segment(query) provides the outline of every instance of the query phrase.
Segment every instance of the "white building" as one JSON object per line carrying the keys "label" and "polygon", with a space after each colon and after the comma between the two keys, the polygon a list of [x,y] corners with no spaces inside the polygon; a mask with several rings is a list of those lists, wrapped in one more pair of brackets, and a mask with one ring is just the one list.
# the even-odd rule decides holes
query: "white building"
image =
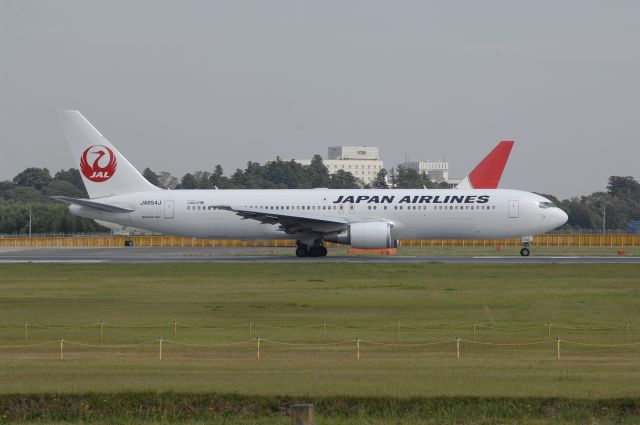
{"label": "white building", "polygon": [[363,146],[337,146],[328,148],[328,160],[379,160],[379,147]]}
{"label": "white building", "polygon": [[450,183],[449,178],[449,166],[448,162],[442,161],[420,161],[418,162],[406,162],[402,164],[404,167],[417,170],[420,174],[424,172],[428,175],[431,181],[437,182],[441,182],[445,181]]}
{"label": "white building", "polygon": [[[323,163],[327,168],[330,174],[334,174],[339,170],[343,170],[351,173],[365,184],[369,184],[373,182],[377,174],[383,167],[383,162],[379,158],[379,148],[366,146],[337,146],[328,148],[328,159],[323,159]],[[309,165],[312,160],[295,160],[302,165]]]}

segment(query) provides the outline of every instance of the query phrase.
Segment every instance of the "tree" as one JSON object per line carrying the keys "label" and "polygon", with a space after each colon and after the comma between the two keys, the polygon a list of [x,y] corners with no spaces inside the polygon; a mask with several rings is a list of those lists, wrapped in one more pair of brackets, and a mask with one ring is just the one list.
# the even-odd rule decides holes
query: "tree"
{"label": "tree", "polygon": [[630,199],[634,199],[640,201],[640,183],[630,176],[623,177],[617,176],[611,176],[608,181],[607,190],[609,194],[615,197],[626,197]]}
{"label": "tree", "polygon": [[390,188],[395,189],[397,186],[397,176],[395,168],[392,167],[389,173],[389,176]]}
{"label": "tree", "polygon": [[201,189],[211,189],[214,187],[213,186],[210,179],[211,175],[212,174],[206,171],[196,171],[193,176],[196,183],[196,188]]}
{"label": "tree", "polygon": [[419,173],[416,169],[400,166],[398,166],[398,172],[396,186],[398,188],[421,188],[425,187],[430,188],[434,186],[427,174],[425,172]]}
{"label": "tree", "polygon": [[330,179],[329,188],[338,189],[360,188],[358,184],[357,185],[357,180],[352,173],[342,170],[338,170],[337,172],[331,175]]}
{"label": "tree", "polygon": [[318,154],[313,156],[310,164],[307,168],[311,185],[311,186],[315,188],[320,187],[328,187],[330,180],[329,172],[327,168],[323,163],[322,157]]}
{"label": "tree", "polygon": [[158,183],[159,187],[166,189],[175,189],[179,184],[178,179],[166,171],[161,171],[158,176]]}
{"label": "tree", "polygon": [[189,173],[188,173],[183,176],[179,189],[195,189],[197,188],[197,184],[196,179],[195,179],[193,174]]}
{"label": "tree", "polygon": [[144,169],[142,174],[145,179],[150,183],[156,186],[160,186],[159,177],[158,175],[149,168],[148,167]]}
{"label": "tree", "polygon": [[83,193],[83,198],[88,196],[79,170],[75,168],[70,168],[67,170],[61,170],[56,173],[53,180],[66,181],[73,185],[77,188]]}
{"label": "tree", "polygon": [[52,178],[48,169],[46,168],[41,168],[31,167],[26,169],[14,177],[13,181],[15,185],[26,187],[32,187],[39,191],[45,186],[51,182]]}
{"label": "tree", "polygon": [[4,192],[3,196],[4,200],[11,201],[18,203],[25,203],[42,202],[47,200],[45,197],[43,200],[43,197],[39,191],[33,187],[17,186]]}
{"label": "tree", "polygon": [[387,177],[388,173],[387,173],[386,169],[382,168],[378,172],[373,182],[372,183],[372,187],[378,189],[388,189],[389,187],[388,183],[387,182]]}
{"label": "tree", "polygon": [[276,157],[276,161],[270,161],[265,164],[263,178],[272,183],[278,188],[312,188],[311,180],[306,168],[300,164],[292,160],[290,161],[282,161],[280,157]]}
{"label": "tree", "polygon": [[226,176],[225,178],[223,168],[219,163],[214,168],[213,172],[210,176],[210,182],[212,187],[223,188],[229,188],[229,180]]}
{"label": "tree", "polygon": [[4,199],[4,195],[7,191],[12,189],[16,187],[15,186],[12,182],[8,181],[0,181],[0,200]]}
{"label": "tree", "polygon": [[69,182],[61,180],[54,179],[46,186],[42,190],[42,194],[49,197],[52,196],[66,196],[76,198],[80,198],[85,197],[85,191],[81,190]]}

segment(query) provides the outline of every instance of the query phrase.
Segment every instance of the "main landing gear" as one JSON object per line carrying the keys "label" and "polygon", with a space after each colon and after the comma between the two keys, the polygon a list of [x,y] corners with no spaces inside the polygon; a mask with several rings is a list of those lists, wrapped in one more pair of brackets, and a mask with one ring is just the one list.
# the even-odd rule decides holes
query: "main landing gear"
{"label": "main landing gear", "polygon": [[523,236],[522,239],[522,247],[520,251],[520,255],[526,257],[530,255],[530,250],[529,248],[534,237],[530,236]]}
{"label": "main landing gear", "polygon": [[318,240],[314,241],[313,245],[309,247],[307,244],[305,244],[298,240],[296,243],[297,247],[295,252],[297,257],[322,257],[326,256],[328,252],[326,248],[322,244],[322,240]]}
{"label": "main landing gear", "polygon": [[128,239],[124,241],[124,246],[129,247],[130,247],[134,246],[134,242],[135,241],[131,240]]}

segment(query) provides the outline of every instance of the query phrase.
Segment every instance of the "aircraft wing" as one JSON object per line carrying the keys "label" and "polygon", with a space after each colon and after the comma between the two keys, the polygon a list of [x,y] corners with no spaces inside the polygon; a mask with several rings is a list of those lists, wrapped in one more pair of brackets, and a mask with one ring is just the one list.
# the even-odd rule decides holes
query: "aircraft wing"
{"label": "aircraft wing", "polygon": [[219,205],[214,208],[233,212],[245,219],[250,219],[259,221],[266,224],[278,224],[285,233],[292,234],[307,231],[322,233],[329,233],[343,230],[348,227],[348,222],[344,217],[334,216],[333,217],[322,215],[298,211],[271,210],[255,208],[238,207]]}

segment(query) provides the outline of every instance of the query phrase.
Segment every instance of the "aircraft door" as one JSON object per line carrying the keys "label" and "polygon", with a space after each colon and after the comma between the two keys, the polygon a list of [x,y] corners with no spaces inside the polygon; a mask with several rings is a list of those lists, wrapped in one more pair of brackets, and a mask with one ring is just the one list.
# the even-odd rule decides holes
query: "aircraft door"
{"label": "aircraft door", "polygon": [[174,217],[174,200],[169,200],[164,202],[164,218],[167,219],[173,219]]}
{"label": "aircraft door", "polygon": [[518,218],[519,216],[519,201],[517,200],[512,200],[508,201],[508,213],[509,218]]}

